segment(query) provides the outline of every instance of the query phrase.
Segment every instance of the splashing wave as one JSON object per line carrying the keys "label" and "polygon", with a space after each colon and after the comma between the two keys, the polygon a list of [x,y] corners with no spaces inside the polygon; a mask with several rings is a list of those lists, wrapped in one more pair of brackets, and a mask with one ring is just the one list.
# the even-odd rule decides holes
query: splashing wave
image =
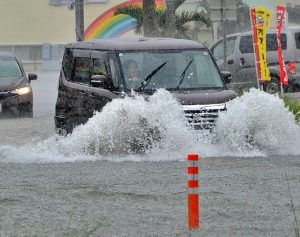
{"label": "splashing wave", "polygon": [[147,161],[184,160],[187,153],[192,152],[197,152],[203,156],[209,157],[214,156],[245,156],[300,155],[300,126],[296,124],[294,117],[284,105],[283,101],[278,98],[252,88],[249,92],[227,104],[227,112],[220,114],[215,128],[212,132],[204,131],[196,131],[190,128],[185,118],[182,108],[173,95],[165,90],[159,90],[147,100],[143,97],[138,95],[121,99],[114,100],[106,105],[101,113],[97,113],[85,124],[74,129],[73,133],[65,137],[53,136],[36,144],[29,144],[20,147],[6,146],[0,146],[0,157],[1,161],[18,162],[70,162],[86,160],[137,161]]}
{"label": "splashing wave", "polygon": [[251,89],[249,92],[238,98],[232,101],[228,105],[228,112],[220,115],[216,127],[215,132],[218,144],[228,151],[248,153],[255,153],[263,155],[296,155],[300,154],[300,127],[296,122],[293,114],[285,106],[283,101],[277,96],[267,94],[256,89]]}

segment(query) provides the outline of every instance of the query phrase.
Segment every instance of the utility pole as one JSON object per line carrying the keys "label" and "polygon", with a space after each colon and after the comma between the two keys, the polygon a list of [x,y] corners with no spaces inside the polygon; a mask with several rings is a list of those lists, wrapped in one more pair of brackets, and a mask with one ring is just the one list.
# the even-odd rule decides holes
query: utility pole
{"label": "utility pole", "polygon": [[226,9],[225,0],[221,0],[221,4],[222,10],[221,8],[222,14],[222,20],[223,36],[223,51],[224,65],[224,69],[226,72],[227,68],[227,58],[226,51],[227,53],[226,45],[227,47],[226,42],[226,26],[227,22],[225,21],[227,21],[226,14]]}
{"label": "utility pole", "polygon": [[[226,46],[227,48],[226,41],[226,24],[228,24],[228,21],[236,21],[237,19],[236,13],[237,9],[237,0],[211,0],[209,1],[210,7],[210,16],[213,23],[214,29],[217,25],[216,22],[220,22],[222,23],[223,33],[223,48],[224,70],[227,70],[228,67],[227,62],[227,57],[226,52],[227,54]],[[216,39],[217,35],[217,33],[216,29],[215,28],[214,35],[214,39]]]}
{"label": "utility pole", "polygon": [[143,0],[143,16],[144,22],[143,33],[145,37],[156,37],[157,35],[157,28],[156,9],[156,5],[155,0]]}
{"label": "utility pole", "polygon": [[174,37],[176,33],[176,25],[175,27],[176,21],[175,13],[176,7],[175,0],[166,0],[167,14],[167,27],[168,25],[167,32],[167,37]]}
{"label": "utility pole", "polygon": [[84,0],[75,0],[75,9],[76,25],[75,29],[76,35],[76,40],[79,41],[83,41],[84,39]]}

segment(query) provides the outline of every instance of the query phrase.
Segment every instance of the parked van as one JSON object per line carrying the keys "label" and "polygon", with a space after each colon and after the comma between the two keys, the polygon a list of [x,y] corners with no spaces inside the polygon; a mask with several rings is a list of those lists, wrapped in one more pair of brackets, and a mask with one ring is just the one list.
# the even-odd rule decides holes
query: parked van
{"label": "parked van", "polygon": [[230,72],[220,72],[208,48],[200,43],[188,40],[170,39],[138,38],[136,39],[118,39],[87,41],[68,44],[65,49],[59,81],[57,103],[56,101],[55,123],[57,131],[71,132],[75,126],[85,123],[96,111],[100,111],[107,103],[113,99],[131,95],[132,89],[138,94],[147,96],[152,95],[158,88],[164,88],[174,94],[182,105],[188,120],[196,129],[213,127],[219,111],[224,111],[226,102],[236,97],[236,93],[226,87],[225,82],[230,80]]}
{"label": "parked van", "polygon": [[[257,87],[257,78],[255,64],[255,57],[253,47],[253,39],[252,32],[247,32],[243,33],[240,33],[228,35],[226,39],[226,55],[227,63],[226,68],[232,75],[232,82],[230,86],[233,89],[238,92],[253,87]],[[300,26],[293,26],[282,30],[281,43],[290,86],[283,89],[291,92],[300,90]],[[278,58],[278,53],[276,29],[272,29],[267,32],[267,60],[270,71],[271,81],[263,85],[266,92],[273,93],[278,92],[280,87],[280,72]],[[220,69],[224,71],[223,41],[222,38],[211,47],[211,51]]]}

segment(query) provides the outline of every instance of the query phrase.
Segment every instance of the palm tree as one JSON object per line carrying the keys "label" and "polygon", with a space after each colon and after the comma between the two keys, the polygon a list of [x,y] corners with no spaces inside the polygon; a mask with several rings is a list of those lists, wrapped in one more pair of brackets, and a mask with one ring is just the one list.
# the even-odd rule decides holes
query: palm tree
{"label": "palm tree", "polygon": [[155,10],[156,8],[155,0],[143,0],[143,9],[148,9],[143,11],[143,24],[144,34],[146,37],[153,36],[157,36],[157,23]]}
{"label": "palm tree", "polygon": [[166,0],[166,4],[167,20],[168,18],[167,24],[167,28],[169,32],[168,34],[171,34],[172,32],[176,32],[176,16],[175,12],[176,8],[176,4],[175,0]]}
{"label": "palm tree", "polygon": [[[185,0],[170,0],[176,2],[169,2],[170,5],[169,14],[165,8],[162,9],[156,8],[155,17],[151,18],[156,20],[150,23],[155,27],[155,31],[148,35],[148,30],[146,33],[145,29],[147,29],[147,19],[145,17],[147,14],[142,13],[150,10],[147,8],[143,8],[136,6],[125,6],[117,9],[114,15],[122,14],[126,14],[136,19],[137,23],[135,30],[136,34],[143,34],[143,30],[145,36],[159,36],[181,38],[189,38],[185,33],[187,29],[186,23],[193,21],[201,22],[205,24],[208,28],[212,25],[208,14],[201,12],[202,13],[196,12],[188,12],[184,11],[179,15],[175,15],[175,28],[174,26],[175,31],[170,31],[170,24],[172,24],[172,20],[169,20],[168,16],[172,18],[172,14],[174,17],[174,10],[172,7],[172,3],[177,9]],[[142,0],[146,2],[150,0]]]}

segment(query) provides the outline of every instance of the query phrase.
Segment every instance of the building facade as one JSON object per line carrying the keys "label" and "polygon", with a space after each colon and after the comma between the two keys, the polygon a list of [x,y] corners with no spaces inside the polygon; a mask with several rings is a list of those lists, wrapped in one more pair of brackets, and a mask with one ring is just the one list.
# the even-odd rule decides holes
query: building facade
{"label": "building facade", "polygon": [[[23,62],[26,68],[32,70],[37,70],[41,69],[50,70],[59,68],[64,46],[67,43],[76,41],[75,26],[75,10],[69,10],[68,3],[73,0],[0,0],[0,27],[1,31],[0,40],[0,51],[10,52],[18,56]],[[85,13],[84,22],[86,28],[99,16],[110,9],[112,9],[126,0],[85,0],[84,13]],[[212,33],[211,29],[204,29],[191,25],[193,26],[189,34],[194,39],[204,42],[209,45],[212,40]],[[292,24],[300,24],[296,21],[300,19],[300,0],[278,0],[287,4]],[[125,36],[134,36],[133,30],[125,34]],[[192,0],[192,2],[201,2],[201,0]],[[137,0],[128,0],[134,2]],[[155,0],[159,2],[164,0]],[[107,20],[103,17],[103,21]],[[106,26],[111,23],[110,21]]]}
{"label": "building facade", "polygon": [[[0,27],[1,31],[0,42],[0,51],[11,52],[17,55],[23,62],[26,67],[32,70],[45,69],[57,69],[60,65],[59,61],[66,43],[76,41],[75,26],[75,10],[68,10],[68,0],[0,0]],[[85,26],[87,26],[100,15],[108,9],[123,1],[121,0],[85,0],[85,18],[84,16]]]}

